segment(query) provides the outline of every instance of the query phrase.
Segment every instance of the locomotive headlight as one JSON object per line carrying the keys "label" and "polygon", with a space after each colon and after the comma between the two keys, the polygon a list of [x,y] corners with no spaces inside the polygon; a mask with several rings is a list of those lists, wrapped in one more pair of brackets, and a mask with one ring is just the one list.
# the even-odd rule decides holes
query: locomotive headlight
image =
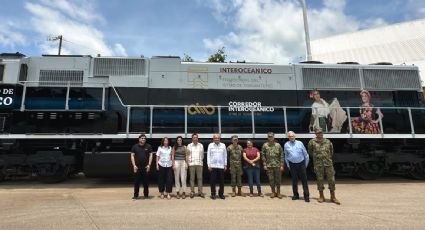
{"label": "locomotive headlight", "polygon": [[0,106],[3,105],[8,106],[12,104],[13,102],[13,98],[11,97],[0,97]]}

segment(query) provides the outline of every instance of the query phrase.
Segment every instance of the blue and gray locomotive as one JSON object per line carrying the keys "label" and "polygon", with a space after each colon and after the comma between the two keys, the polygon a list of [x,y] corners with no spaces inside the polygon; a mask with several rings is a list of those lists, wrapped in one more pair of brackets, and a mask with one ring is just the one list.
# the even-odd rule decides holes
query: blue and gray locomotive
{"label": "blue and gray locomotive", "polygon": [[306,141],[314,136],[313,129],[318,126],[325,128],[327,137],[335,144],[335,165],[338,175],[354,175],[364,179],[372,179],[386,173],[409,176],[421,180],[425,175],[425,113],[421,83],[418,68],[414,66],[388,65],[361,65],[354,63],[330,64],[306,63],[283,65],[256,63],[212,63],[182,62],[179,57],[159,56],[150,58],[110,57],[97,57],[74,55],[27,57],[19,53],[0,55],[0,180],[11,177],[35,175],[42,181],[53,182],[66,179],[70,175],[83,171],[87,177],[106,177],[130,175],[129,149],[140,133],[145,133],[155,148],[163,136],[171,138],[182,136],[189,140],[192,133],[198,133],[202,142],[210,142],[213,133],[220,133],[224,141],[236,134],[241,139],[253,139],[258,147],[265,141],[267,132],[274,132],[280,141],[284,141],[289,130],[296,132],[299,140]]}

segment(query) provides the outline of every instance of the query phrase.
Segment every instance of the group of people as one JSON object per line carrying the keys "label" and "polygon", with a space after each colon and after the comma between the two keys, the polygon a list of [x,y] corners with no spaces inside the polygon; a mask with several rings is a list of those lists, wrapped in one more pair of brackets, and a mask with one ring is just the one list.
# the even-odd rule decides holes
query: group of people
{"label": "group of people", "polygon": [[[261,189],[260,176],[261,160],[264,171],[266,171],[271,189],[271,198],[283,198],[281,191],[281,178],[285,168],[289,169],[291,174],[293,195],[292,200],[301,199],[298,190],[298,180],[302,181],[304,202],[310,202],[310,197],[306,171],[311,155],[313,159],[314,171],[317,177],[317,186],[320,196],[317,202],[321,203],[325,201],[323,190],[326,177],[330,190],[331,202],[340,204],[335,195],[335,172],[333,166],[332,157],[334,152],[332,143],[327,139],[323,137],[323,131],[320,127],[315,130],[316,137],[309,141],[307,150],[301,141],[296,140],[296,134],[290,130],[287,135],[289,140],[285,143],[283,148],[279,143],[275,141],[274,133],[270,132],[267,135],[267,142],[262,145],[261,151],[254,146],[252,140],[246,140],[246,148],[240,146],[237,135],[231,136],[231,144],[227,147],[221,141],[219,134],[213,134],[213,142],[208,145],[206,157],[210,177],[211,199],[225,199],[224,192],[224,175],[228,168],[228,160],[231,177],[232,197],[239,196],[247,196],[242,191],[242,175],[245,170],[248,180],[250,197],[254,197],[254,181],[257,189],[257,196],[264,197]],[[171,199],[173,170],[176,190],[176,199],[186,199],[186,188],[187,170],[190,175],[190,198],[197,196],[205,198],[203,191],[203,177],[204,147],[198,140],[198,134],[192,134],[192,142],[185,147],[182,136],[177,137],[174,145],[170,147],[170,140],[164,136],[156,153],[155,165],[158,172],[158,186],[161,199]],[[140,134],[138,143],[131,148],[131,161],[135,178],[133,199],[138,199],[140,183],[143,182],[145,199],[149,199],[148,176],[152,164],[153,154],[152,147],[146,141],[146,135]],[[195,193],[195,178],[197,179],[198,193]],[[215,188],[219,185],[218,194]]]}

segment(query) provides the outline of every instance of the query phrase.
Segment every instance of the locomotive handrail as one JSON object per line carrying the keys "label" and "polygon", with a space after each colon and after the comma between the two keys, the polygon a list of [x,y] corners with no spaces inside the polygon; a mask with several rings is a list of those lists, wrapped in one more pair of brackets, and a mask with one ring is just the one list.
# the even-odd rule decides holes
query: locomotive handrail
{"label": "locomotive handrail", "polygon": [[[99,85],[108,86],[112,88],[116,95],[120,103],[123,107],[152,107],[150,106],[157,107],[162,107],[166,108],[168,107],[183,108],[187,106],[188,105],[159,105],[161,104],[153,105],[154,104],[148,105],[128,104],[124,104],[124,103],[114,85],[110,82],[106,83],[86,82],[82,82],[82,84],[87,83],[91,85]],[[72,82],[54,81],[19,81],[18,84],[29,87],[39,87],[34,85],[35,86],[28,85],[28,83],[62,83],[64,87],[68,87],[68,82],[70,83],[69,86],[70,88],[77,87],[82,87],[80,86],[72,85]],[[409,108],[414,109],[425,109],[425,107],[397,106],[399,107],[379,106],[381,107],[374,106],[374,108],[387,109],[405,109]],[[271,107],[280,108],[284,107],[288,109],[299,109],[301,108],[310,109],[313,107],[309,106],[292,106],[272,105],[267,105],[267,107]],[[361,107],[353,106],[345,106],[342,108],[358,109]],[[221,108],[226,108],[231,106],[225,105],[220,105]],[[217,107],[219,106],[210,105],[208,104],[208,106]],[[207,105],[200,105],[203,106],[207,106]]]}
{"label": "locomotive handrail", "polygon": [[125,105],[122,100],[115,87],[112,83],[109,83],[110,86],[113,90],[119,101],[122,106],[126,107],[129,105]]}
{"label": "locomotive handrail", "polygon": [[[180,109],[184,114],[184,121],[177,123],[177,129],[182,129],[180,134],[185,137],[188,137],[189,127],[189,114],[204,114],[216,116],[216,123],[213,122],[219,134],[223,132],[223,122],[229,122],[225,119],[230,118],[226,113],[223,118],[223,110],[233,107],[238,106],[238,104],[218,105],[213,105],[209,104],[203,105],[198,104],[188,105],[139,105],[125,104],[115,86],[111,83],[89,83],[103,86],[102,99],[102,111],[105,111],[105,87],[111,87],[120,104],[126,111],[124,116],[126,120],[124,135],[129,138],[142,130],[133,130],[131,126],[133,109],[142,108],[149,109],[148,114],[149,123],[147,130],[150,137],[157,136],[159,133],[154,130],[158,128],[154,122],[154,117],[159,116],[153,112],[162,109]],[[404,128],[409,127],[410,132],[399,133],[395,134],[389,133],[384,133],[384,126],[386,121],[390,121],[388,128],[394,128],[390,126],[394,121],[383,118],[379,120],[375,132],[366,134],[356,132],[353,128],[352,122],[361,116],[357,114],[361,107],[346,106],[341,108],[346,113],[348,125],[346,133],[328,133],[331,135],[350,138],[361,138],[365,137],[380,138],[390,137],[393,138],[399,138],[407,136],[414,138],[418,137],[424,138],[425,134],[415,132],[415,123],[412,112],[425,111],[425,107],[391,107],[385,106],[372,108],[383,111],[388,110],[401,110],[393,112],[396,114],[402,114],[401,116],[404,120],[399,122]],[[268,113],[257,108],[266,107],[273,108],[273,113],[277,113],[278,118],[282,114],[282,120],[269,125],[277,125],[284,128],[286,134],[293,127],[302,128],[303,123],[297,123],[295,127],[291,119],[296,119],[300,122],[300,120],[306,118],[306,114],[313,109],[311,106],[293,106],[271,105],[261,105],[258,107],[250,105],[243,105],[239,104],[239,106],[246,108],[241,110],[234,110],[237,112],[249,113],[250,121],[246,120],[234,128],[246,127],[244,130],[252,130],[249,132],[244,132],[239,134],[251,138],[262,137],[263,133],[258,133],[257,124],[258,117],[255,115],[259,113]],[[25,111],[25,96],[27,87],[37,87],[30,83],[39,83],[42,81],[22,81],[18,83],[24,86],[21,103],[21,111]],[[67,82],[67,92],[63,110],[68,111],[86,111],[80,110],[70,109],[68,104],[70,88],[79,87]],[[309,137],[313,135],[311,130],[306,130],[299,133],[303,136]],[[213,114],[208,114],[208,107],[214,110]],[[174,116],[175,114],[171,113],[166,116]],[[50,110],[53,112],[62,110]],[[294,113],[293,109],[300,113]],[[50,111],[40,109],[39,111]],[[287,137],[284,133],[282,137]],[[228,131],[229,127],[225,126]],[[416,112],[416,119],[418,115]],[[64,84],[64,82],[59,83]]]}
{"label": "locomotive handrail", "polygon": [[[394,134],[384,134],[384,124],[383,119],[380,119],[378,123],[379,128],[379,132],[370,134],[356,133],[353,130],[352,123],[353,119],[360,117],[360,115],[353,118],[351,114],[352,109],[360,111],[361,107],[340,107],[346,111],[347,117],[349,138],[362,138],[362,136],[370,136],[376,138],[382,138],[387,137],[398,138],[406,135],[410,135],[415,139],[415,126],[413,120],[411,107],[373,107],[376,109],[380,109],[385,111],[385,109],[407,111],[409,123],[405,125],[410,126],[410,133]],[[184,129],[183,137],[188,137],[188,109],[189,105],[176,105],[178,106],[170,105],[127,105],[127,120],[126,133],[129,138],[132,133],[137,133],[130,130],[131,114],[131,110],[135,108],[149,108],[149,136],[154,137],[156,133],[153,132],[153,126],[154,115],[153,111],[159,109],[168,109],[172,108],[177,109],[181,109],[184,114],[184,126],[180,126]],[[288,115],[287,109],[298,109],[303,110],[308,109],[312,109],[311,107],[303,106],[273,106],[283,110],[278,112],[283,114],[283,122],[285,129],[285,134],[282,136],[286,137],[286,133],[291,129],[288,126]],[[210,106],[216,109],[217,123],[218,133],[222,133],[222,109],[228,108],[231,106]],[[254,138],[259,135],[256,132],[256,119],[255,114],[257,111],[252,110],[244,112],[250,113],[251,121],[251,129],[252,131],[250,137]],[[327,133],[334,135],[347,135],[343,133]],[[425,111],[425,108],[415,108],[413,109]],[[303,133],[309,135],[312,131]]]}
{"label": "locomotive handrail", "polygon": [[[157,108],[181,108],[190,107],[190,105],[162,105],[158,104],[154,105],[133,105],[123,104],[124,107],[141,108],[148,108],[152,107]],[[310,106],[292,106],[272,105],[267,105],[267,107],[281,108],[292,109],[312,109],[312,107]],[[383,107],[373,106],[373,108],[378,109],[402,109],[407,110],[408,108],[421,110],[425,110],[425,107],[408,107],[410,106],[402,107],[387,107],[389,106]],[[233,106],[223,105],[216,106],[210,105],[205,105],[201,104],[198,106],[208,106],[216,108],[220,107],[221,108],[228,108]],[[362,107],[346,106],[341,106],[341,108],[350,109],[359,109]],[[262,111],[257,111],[260,112]]]}

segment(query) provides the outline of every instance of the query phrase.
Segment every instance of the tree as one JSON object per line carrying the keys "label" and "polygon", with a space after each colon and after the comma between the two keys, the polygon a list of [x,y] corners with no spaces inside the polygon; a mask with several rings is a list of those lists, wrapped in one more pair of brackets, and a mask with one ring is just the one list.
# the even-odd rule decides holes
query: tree
{"label": "tree", "polygon": [[209,57],[207,62],[221,62],[221,63],[225,62],[227,55],[225,53],[225,47],[221,47],[223,48],[217,50],[217,52],[213,54]]}
{"label": "tree", "polygon": [[188,55],[189,54],[184,54],[184,58],[181,60],[184,62],[194,62],[193,58]]}

